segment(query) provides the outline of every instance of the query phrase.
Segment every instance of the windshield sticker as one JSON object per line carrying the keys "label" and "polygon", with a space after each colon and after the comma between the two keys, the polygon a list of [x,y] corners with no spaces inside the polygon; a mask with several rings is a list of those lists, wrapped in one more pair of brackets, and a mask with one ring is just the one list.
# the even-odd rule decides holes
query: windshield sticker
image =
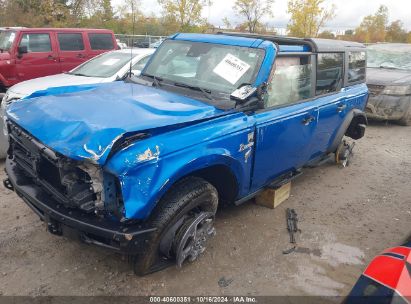
{"label": "windshield sticker", "polygon": [[103,62],[102,65],[111,66],[115,64],[119,61],[121,60],[117,58],[111,58],[113,59],[109,59]]}
{"label": "windshield sticker", "polygon": [[223,60],[214,68],[213,72],[229,82],[234,85],[247,71],[251,67],[247,63],[234,56],[228,53]]}

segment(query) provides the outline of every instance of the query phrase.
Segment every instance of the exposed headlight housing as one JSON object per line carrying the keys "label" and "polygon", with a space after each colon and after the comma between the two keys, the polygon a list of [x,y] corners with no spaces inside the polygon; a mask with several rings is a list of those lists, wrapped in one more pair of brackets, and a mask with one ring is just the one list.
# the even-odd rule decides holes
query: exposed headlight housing
{"label": "exposed headlight housing", "polygon": [[386,86],[382,93],[382,94],[387,95],[402,96],[407,95],[411,95],[411,85],[388,85],[390,86]]}

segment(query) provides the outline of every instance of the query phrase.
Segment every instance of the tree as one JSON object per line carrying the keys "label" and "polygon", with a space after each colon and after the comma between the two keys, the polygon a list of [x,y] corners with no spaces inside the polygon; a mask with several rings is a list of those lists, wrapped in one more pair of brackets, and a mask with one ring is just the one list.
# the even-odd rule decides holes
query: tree
{"label": "tree", "polygon": [[318,38],[333,39],[335,39],[335,37],[334,33],[333,33],[330,31],[325,31],[321,32],[318,36]]}
{"label": "tree", "polygon": [[380,42],[384,42],[386,37],[386,29],[388,22],[388,8],[382,4],[374,15],[370,15],[365,17],[360,25],[355,31],[355,40],[367,43]]}
{"label": "tree", "polygon": [[158,2],[162,7],[165,13],[170,17],[174,17],[180,26],[180,30],[188,31],[192,27],[206,22],[201,17],[201,13],[205,5],[211,1],[206,2],[206,0],[158,0]]}
{"label": "tree", "polygon": [[225,28],[228,29],[230,29],[232,27],[231,23],[228,18],[229,17],[224,17],[222,20],[223,23]]}
{"label": "tree", "polygon": [[407,42],[407,38],[408,34],[404,28],[403,27],[403,23],[399,20],[395,20],[397,21],[394,21],[387,27],[386,32],[386,41],[389,42],[399,42],[403,43]]}
{"label": "tree", "polygon": [[261,20],[264,16],[273,16],[272,9],[272,5],[274,2],[274,0],[236,0],[233,8],[236,13],[240,16],[245,17],[246,20],[245,24],[249,32],[252,33],[257,32],[259,28],[263,28],[264,26]]}
{"label": "tree", "polygon": [[290,36],[303,37],[317,37],[321,28],[329,21],[335,17],[335,7],[333,4],[329,9],[322,7],[324,0],[288,0],[288,12],[291,16],[290,22],[287,26],[288,31]]}

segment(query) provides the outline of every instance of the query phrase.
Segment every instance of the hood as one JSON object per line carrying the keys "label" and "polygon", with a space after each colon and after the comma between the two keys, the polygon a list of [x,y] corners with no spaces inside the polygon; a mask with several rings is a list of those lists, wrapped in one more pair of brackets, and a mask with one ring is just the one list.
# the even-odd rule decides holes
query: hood
{"label": "hood", "polygon": [[5,51],[1,52],[0,50],[0,60],[10,60],[10,53],[7,51]]}
{"label": "hood", "polygon": [[381,85],[385,86],[390,85],[411,85],[411,71],[399,70],[379,68],[367,68],[367,84],[372,85]]}
{"label": "hood", "polygon": [[104,82],[111,78],[90,77],[78,76],[67,74],[56,74],[58,75],[53,75],[34,79],[22,82],[12,86],[9,90],[13,93],[20,96],[27,96],[31,94],[36,91],[43,90],[54,87],[60,87],[69,85],[72,86],[87,84],[91,84]]}
{"label": "hood", "polygon": [[88,159],[101,165],[105,163],[114,143],[126,133],[142,131],[200,120],[220,115],[225,112],[203,102],[175,94],[166,92],[157,88],[122,82],[115,82],[98,86],[94,88],[78,92],[59,95],[51,95],[21,100],[11,104],[7,109],[7,117],[16,123],[44,144],[55,151],[77,160]]}

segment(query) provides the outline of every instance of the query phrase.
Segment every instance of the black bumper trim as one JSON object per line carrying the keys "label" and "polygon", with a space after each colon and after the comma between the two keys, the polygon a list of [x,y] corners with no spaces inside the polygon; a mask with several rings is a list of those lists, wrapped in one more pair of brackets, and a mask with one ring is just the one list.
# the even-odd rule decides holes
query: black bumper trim
{"label": "black bumper trim", "polygon": [[126,225],[122,223],[112,222],[106,219],[99,218],[93,214],[87,214],[78,210],[66,208],[34,183],[32,179],[26,176],[13,160],[7,159],[5,169],[8,176],[7,180],[3,181],[4,185],[8,185],[8,189],[14,190],[33,211],[43,220],[47,222],[68,227],[76,231],[79,235],[81,239],[87,243],[113,249],[130,254],[136,254],[141,251],[146,241],[151,233],[157,229],[153,228],[148,228],[141,225]]}

